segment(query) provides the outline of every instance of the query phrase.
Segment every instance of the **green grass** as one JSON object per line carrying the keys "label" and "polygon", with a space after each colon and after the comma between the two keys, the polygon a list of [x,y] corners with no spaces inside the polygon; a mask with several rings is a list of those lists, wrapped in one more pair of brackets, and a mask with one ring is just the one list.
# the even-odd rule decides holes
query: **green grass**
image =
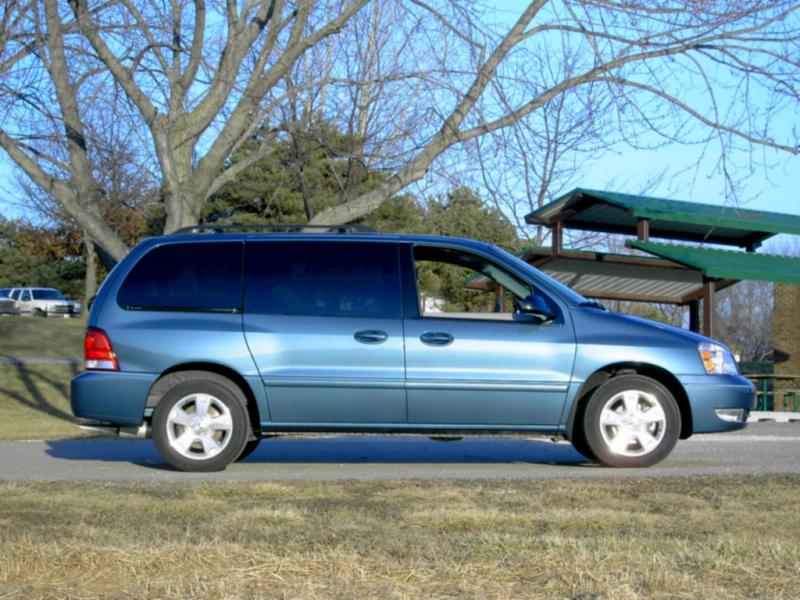
{"label": "green grass", "polygon": [[589,600],[650,598],[781,599],[800,598],[800,477],[726,478],[709,478],[605,481],[471,482],[327,482],[166,484],[0,483],[0,597],[271,598],[562,598]]}
{"label": "green grass", "polygon": [[0,317],[0,356],[23,357],[49,357],[58,358],[81,359],[83,355],[83,344],[86,322],[84,318],[76,318],[66,319],[60,318]]}
{"label": "green grass", "polygon": [[[69,406],[69,381],[78,371],[78,366],[57,364],[30,364],[8,365],[0,364],[0,439],[52,439],[85,435],[76,425]],[[78,319],[5,317],[0,319],[0,356],[23,358],[32,357],[81,360],[83,351],[84,319]]]}

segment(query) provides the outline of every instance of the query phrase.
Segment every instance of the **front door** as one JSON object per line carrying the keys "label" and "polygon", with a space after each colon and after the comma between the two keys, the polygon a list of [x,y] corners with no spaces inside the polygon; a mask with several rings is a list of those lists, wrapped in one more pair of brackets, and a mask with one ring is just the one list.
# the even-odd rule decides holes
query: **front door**
{"label": "front door", "polygon": [[21,313],[32,313],[32,300],[33,300],[31,291],[27,289],[23,289],[19,297],[18,303]]}
{"label": "front door", "polygon": [[397,243],[393,241],[279,240],[247,242],[245,253],[245,336],[267,392],[271,422],[300,427],[333,424],[402,424],[406,422],[403,340]]}
{"label": "front door", "polygon": [[[410,423],[464,426],[529,426],[550,429],[558,424],[565,400],[575,355],[575,338],[565,310],[521,278],[480,255],[443,246],[403,246],[405,264],[410,265],[417,282],[419,315],[405,320],[408,410]],[[548,323],[514,312],[514,301],[538,293],[557,316]]]}

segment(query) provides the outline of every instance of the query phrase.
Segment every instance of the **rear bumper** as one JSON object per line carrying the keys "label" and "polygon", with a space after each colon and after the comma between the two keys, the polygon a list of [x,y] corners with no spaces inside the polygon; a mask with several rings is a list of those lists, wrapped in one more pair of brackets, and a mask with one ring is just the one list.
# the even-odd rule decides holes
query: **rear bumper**
{"label": "rear bumper", "polygon": [[73,413],[76,417],[106,422],[116,425],[127,426],[139,426],[143,421],[145,406],[149,391],[158,377],[154,374],[102,371],[86,371],[73,378],[71,384],[71,405]]}
{"label": "rear bumper", "polygon": [[[724,375],[716,376],[693,376],[680,379],[686,391],[692,411],[692,427],[693,433],[719,432],[740,429],[746,426],[747,417],[749,413],[755,406],[755,388],[750,381],[740,376]],[[738,409],[742,411],[743,418],[741,422],[727,420],[720,417],[720,412],[734,411]]]}

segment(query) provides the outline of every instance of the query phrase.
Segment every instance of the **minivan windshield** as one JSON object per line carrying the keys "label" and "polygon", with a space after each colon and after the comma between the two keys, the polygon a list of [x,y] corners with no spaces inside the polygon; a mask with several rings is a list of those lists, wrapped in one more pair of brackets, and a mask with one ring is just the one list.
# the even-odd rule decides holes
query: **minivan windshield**
{"label": "minivan windshield", "polygon": [[566,299],[580,306],[585,306],[589,301],[584,297],[568,287],[551,277],[545,275],[518,257],[496,246],[492,246],[495,252],[501,253],[504,258],[518,266],[526,272],[531,273],[534,277],[544,275],[546,276],[548,285]]}
{"label": "minivan windshield", "polygon": [[64,300],[65,298],[61,293],[54,289],[32,289],[33,297],[36,300]]}

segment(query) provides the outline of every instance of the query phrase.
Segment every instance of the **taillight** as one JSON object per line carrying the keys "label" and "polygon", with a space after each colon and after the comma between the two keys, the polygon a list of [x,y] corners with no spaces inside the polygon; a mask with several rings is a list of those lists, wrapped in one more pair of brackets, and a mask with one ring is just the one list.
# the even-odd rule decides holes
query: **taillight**
{"label": "taillight", "polygon": [[84,356],[86,369],[95,370],[108,370],[119,371],[119,366],[110,342],[105,332],[100,329],[89,327],[86,332],[84,345],[85,351]]}

